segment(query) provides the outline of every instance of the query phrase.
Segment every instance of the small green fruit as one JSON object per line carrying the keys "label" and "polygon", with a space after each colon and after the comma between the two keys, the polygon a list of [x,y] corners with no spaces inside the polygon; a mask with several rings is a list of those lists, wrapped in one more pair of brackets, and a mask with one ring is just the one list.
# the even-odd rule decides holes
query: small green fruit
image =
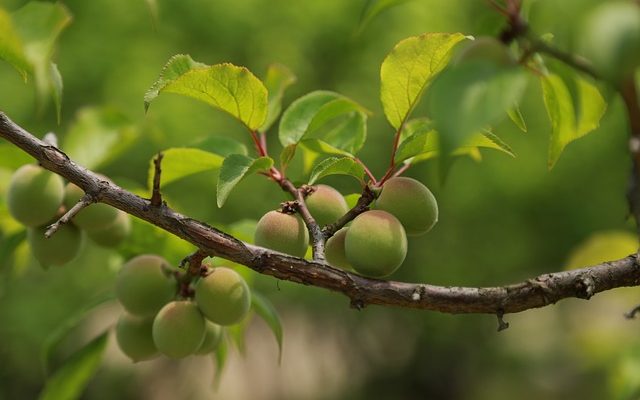
{"label": "small green fruit", "polygon": [[131,223],[129,215],[123,211],[117,210],[118,212],[116,219],[110,225],[100,229],[92,230],[88,230],[87,233],[88,237],[94,242],[100,246],[113,248],[118,246],[129,236],[131,229]]}
{"label": "small green fruit", "polygon": [[[112,224],[118,216],[118,209],[103,203],[96,203],[90,205],[83,209],[73,218],[73,222],[79,227],[88,231],[102,229]],[[82,189],[72,183],[68,183],[65,188],[65,192],[64,203],[66,208],[69,209],[75,205],[84,194]]]}
{"label": "small green fruit", "polygon": [[461,51],[456,59],[456,64],[458,64],[473,62],[487,62],[499,66],[507,67],[515,65],[516,61],[509,48],[497,39],[493,37],[488,37],[479,37],[468,43],[466,47]]}
{"label": "small green fruit", "polygon": [[363,275],[377,278],[389,275],[395,271],[404,261],[407,251],[407,240],[404,228],[398,219],[388,212],[377,210],[373,210],[361,214],[354,219],[347,232],[345,240],[345,253],[348,261],[353,266],[354,270]]}
{"label": "small green fruit", "polygon": [[436,199],[427,187],[415,179],[404,177],[397,177],[388,180],[383,186],[382,191],[376,202],[376,208],[390,213],[400,220],[408,235],[418,235],[426,233],[434,226],[438,219],[438,208]]}
{"label": "small green fruit", "polygon": [[321,227],[335,222],[349,210],[347,203],[342,195],[335,189],[329,186],[323,184],[315,186],[315,191],[305,198],[305,202],[309,211],[316,221]]}
{"label": "small green fruit", "polygon": [[70,224],[64,224],[49,238],[44,237],[47,227],[28,228],[27,233],[27,239],[31,249],[32,253],[42,266],[46,267],[51,266],[61,266],[73,260],[79,253],[84,241],[84,237],[81,231],[76,227]]}
{"label": "small green fruit", "polygon": [[205,337],[200,347],[195,354],[204,355],[209,354],[215,351],[218,347],[221,341],[223,334],[222,327],[209,321],[206,321],[205,332]]}
{"label": "small green fruit", "polygon": [[170,268],[167,261],[157,255],[142,255],[134,258],[125,263],[117,275],[115,288],[117,298],[127,311],[138,316],[150,316],[155,314],[159,309],[173,298],[176,292],[176,282],[165,275],[165,270]]}
{"label": "small green fruit", "polygon": [[196,285],[195,294],[195,298],[199,308],[208,320],[220,325],[231,325],[239,322],[245,317],[249,310],[251,302],[251,297],[249,287],[243,278],[235,271],[231,269],[223,267],[216,267],[210,274],[205,277],[200,279]]}
{"label": "small green fruit", "polygon": [[591,11],[585,19],[579,36],[579,52],[592,62],[597,71],[610,80],[616,82],[633,76],[633,72],[640,64],[640,7],[632,1],[607,1],[600,4]]}
{"label": "small green fruit", "polygon": [[299,257],[304,257],[308,246],[309,237],[307,229],[300,217],[275,211],[270,211],[263,216],[257,223],[254,239],[256,245]]}
{"label": "small green fruit", "polygon": [[165,305],[158,313],[153,322],[152,332],[153,336],[153,340],[158,350],[165,355],[175,359],[182,358],[195,353],[200,348],[205,337],[205,320],[195,303],[188,301],[174,301]]}
{"label": "small green fruit", "polygon": [[122,352],[130,358],[134,362],[149,360],[154,358],[158,355],[158,351],[154,343],[152,334],[153,318],[138,317],[123,313],[120,317],[116,326],[116,338],[118,345]]}
{"label": "small green fruit", "polygon": [[328,263],[333,266],[347,270],[352,270],[352,267],[346,257],[345,248],[345,239],[349,228],[348,227],[344,227],[339,230],[326,242],[325,249],[325,256]]}
{"label": "small green fruit", "polygon": [[51,221],[57,214],[62,204],[64,193],[64,183],[61,177],[45,169],[33,164],[29,164],[21,167],[14,173],[7,189],[7,204],[10,214],[18,221],[26,226],[31,227],[43,225]]}

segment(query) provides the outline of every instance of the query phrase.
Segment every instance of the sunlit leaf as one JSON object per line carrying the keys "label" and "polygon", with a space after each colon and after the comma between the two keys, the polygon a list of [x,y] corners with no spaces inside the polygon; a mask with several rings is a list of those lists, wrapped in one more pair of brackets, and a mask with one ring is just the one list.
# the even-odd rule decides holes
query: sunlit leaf
{"label": "sunlit leaf", "polygon": [[268,107],[267,118],[259,130],[265,133],[277,119],[282,111],[282,100],[285,90],[290,86],[296,82],[296,77],[286,66],[279,64],[271,64],[268,68],[264,83],[268,91]]}
{"label": "sunlit leaf", "polygon": [[22,76],[26,81],[28,72],[31,70],[31,66],[25,55],[22,41],[14,26],[12,19],[9,13],[3,9],[0,8],[0,59],[4,60],[14,67]]}
{"label": "sunlit leaf", "polygon": [[463,40],[465,36],[459,33],[450,34],[444,33],[429,33],[408,38],[398,43],[385,59],[382,64],[380,73],[381,81],[381,99],[386,117],[394,128],[399,129],[406,120],[420,99],[422,94],[439,72],[443,70],[451,58],[451,53],[456,44]]}
{"label": "sunlit leaf", "polygon": [[197,148],[225,157],[232,154],[238,154],[247,155],[248,153],[247,147],[242,143],[234,139],[221,136],[210,136],[196,144]]}
{"label": "sunlit leaf", "polygon": [[293,158],[295,155],[296,150],[297,146],[296,144],[290,144],[283,148],[283,149],[280,155],[280,163],[282,170],[286,170],[290,162]]}
{"label": "sunlit leaf", "polygon": [[266,157],[262,157],[255,159],[242,155],[236,154],[231,155],[224,159],[223,163],[219,171],[219,175],[217,185],[217,203],[218,207],[222,207],[231,191],[245,176],[260,171],[265,171],[273,166],[273,159]]}
{"label": "sunlit leaf", "polygon": [[247,69],[227,63],[209,66],[196,62],[186,55],[179,55],[171,58],[164,68],[159,78],[145,94],[145,108],[148,108],[150,103],[162,93],[172,93],[187,96],[204,102],[217,109],[224,111],[239,120],[251,130],[257,130],[264,122],[267,116],[267,90],[262,82]]}
{"label": "sunlit leaf", "polygon": [[520,110],[519,106],[515,105],[515,106],[509,109],[508,109],[507,113],[509,117],[516,126],[522,131],[526,133],[527,131],[527,127],[523,117]]}
{"label": "sunlit leaf", "polygon": [[133,125],[125,115],[113,109],[105,108],[84,108],[78,112],[63,141],[62,147],[73,160],[84,167],[92,169],[99,169],[112,161],[133,145],[138,136],[137,128]]}
{"label": "sunlit leaf", "polygon": [[[544,103],[552,125],[552,130],[549,148],[549,156],[548,165],[551,170],[566,146],[573,141],[587,134],[599,126],[599,122],[606,109],[606,103],[596,87],[582,78],[577,78],[576,82],[577,86],[578,104],[574,104],[570,93],[564,81],[557,75],[551,74],[541,78],[543,93]],[[576,120],[576,108],[580,110]]]}
{"label": "sunlit leaf", "polygon": [[62,100],[57,96],[61,95],[61,80],[59,72],[52,70],[51,60],[57,39],[62,32],[71,22],[71,15],[65,6],[58,2],[30,2],[12,14],[15,27],[23,42],[25,55],[33,69],[38,100],[41,104],[45,104],[49,95],[53,95],[58,108]]}
{"label": "sunlit leaf", "polygon": [[39,399],[44,400],[74,399],[79,398],[84,389],[100,365],[107,342],[109,332],[107,331],[93,340],[84,347],[72,355],[61,368],[56,371],[46,382],[45,386],[40,394]]}
{"label": "sunlit leaf", "polygon": [[331,175],[348,175],[354,177],[364,184],[364,168],[352,158],[346,157],[344,158],[330,157],[317,164],[312,171],[309,180],[309,185],[313,185],[317,181],[322,178]]}
{"label": "sunlit leaf", "polygon": [[300,142],[308,149],[321,154],[339,155],[348,156],[353,156],[350,153],[335,147],[321,140],[317,139],[305,139]]}
{"label": "sunlit leaf", "polygon": [[[483,130],[482,132],[473,134],[468,137],[465,142],[450,152],[450,156],[469,156],[477,161],[481,161],[481,154],[478,149],[483,148],[497,150],[514,157],[516,156],[511,147],[496,135],[489,131]],[[409,161],[413,164],[433,158],[438,156],[440,151],[439,142],[439,134],[435,131],[430,131],[426,133],[417,132],[415,139],[410,137],[406,142],[411,145],[413,152],[418,151],[420,145],[422,145],[422,150]]]}
{"label": "sunlit leaf", "polygon": [[276,309],[268,299],[255,291],[252,294],[252,308],[267,324],[273,333],[278,345],[278,362],[281,363],[282,356],[283,336],[283,332],[282,323]]}
{"label": "sunlit leaf", "polygon": [[507,110],[521,98],[527,83],[527,75],[518,67],[504,67],[485,62],[472,62],[459,65],[442,73],[431,89],[431,111],[435,127],[439,134],[441,150],[448,153],[462,144],[473,134],[478,132],[487,127],[498,122],[507,115]]}
{"label": "sunlit leaf", "polygon": [[[163,156],[162,163],[161,188],[171,183],[197,173],[218,169],[222,166],[224,157],[216,154],[195,148],[171,148],[162,152]],[[153,179],[155,172],[155,166],[152,158],[149,165],[148,180],[148,187],[151,188],[153,183]]]}
{"label": "sunlit leaf", "polygon": [[345,200],[346,201],[349,208],[353,208],[357,203],[362,194],[359,193],[353,193],[344,196]]}

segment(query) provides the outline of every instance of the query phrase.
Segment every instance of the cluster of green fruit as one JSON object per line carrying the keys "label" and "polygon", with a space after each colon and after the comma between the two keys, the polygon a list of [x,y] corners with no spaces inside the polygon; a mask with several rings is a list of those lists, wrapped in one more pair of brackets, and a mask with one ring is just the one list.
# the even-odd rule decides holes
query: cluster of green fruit
{"label": "cluster of green fruit", "polygon": [[[407,251],[407,235],[419,235],[428,232],[438,220],[438,209],[436,199],[427,187],[415,179],[404,177],[394,177],[385,182],[372,210],[360,214],[348,225],[340,230],[326,242],[326,259],[330,265],[341,268],[355,271],[363,275],[373,277],[385,277],[396,271],[405,259]],[[261,218],[257,224],[254,241],[257,245],[300,257],[305,256],[309,243],[308,231],[299,216],[271,210]],[[334,188],[324,185],[318,185],[305,201],[307,207],[320,226],[334,223],[348,211],[348,206],[343,196]]]}
{"label": "cluster of green fruit", "polygon": [[83,230],[95,244],[107,247],[117,247],[130,233],[130,220],[128,214],[105,204],[92,204],[80,211],[71,222],[61,226],[50,239],[45,237],[47,226],[54,222],[78,202],[83,195],[82,189],[72,183],[65,184],[61,177],[37,165],[29,164],[21,167],[13,174],[7,193],[7,201],[8,209],[13,218],[27,227],[27,238],[34,256],[43,266],[66,264],[76,257],[82,247],[84,240]]}
{"label": "cluster of green fruit", "polygon": [[176,299],[176,295],[180,292],[175,270],[161,257],[154,255],[141,255],[128,261],[119,272],[116,283],[116,296],[126,311],[119,319],[116,328],[116,339],[121,350],[135,362],[153,359],[161,353],[173,359],[183,358],[192,355],[206,355],[216,350],[223,334],[222,327],[240,322],[248,313],[251,301],[250,289],[244,279],[234,270],[223,267],[216,267],[197,279],[195,286],[195,299]]}

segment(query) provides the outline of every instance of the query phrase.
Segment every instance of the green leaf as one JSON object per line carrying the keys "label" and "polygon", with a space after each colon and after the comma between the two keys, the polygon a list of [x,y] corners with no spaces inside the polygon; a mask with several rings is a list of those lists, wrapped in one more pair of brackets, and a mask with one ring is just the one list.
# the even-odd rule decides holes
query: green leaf
{"label": "green leaf", "polygon": [[276,309],[273,305],[267,298],[256,292],[252,292],[252,308],[267,324],[273,333],[278,345],[278,362],[280,365],[282,358],[283,332],[282,324]]}
{"label": "green leaf", "polygon": [[269,170],[273,165],[273,159],[266,157],[262,157],[255,159],[243,155],[235,154],[225,158],[219,172],[219,176],[217,184],[217,203],[218,207],[222,207],[231,191],[246,175],[256,172]]}
{"label": "green leaf", "polygon": [[345,156],[349,156],[353,157],[353,155],[348,152],[335,147],[321,140],[317,139],[303,139],[300,143],[308,149],[321,154],[340,155]]}
{"label": "green leaf", "polygon": [[353,193],[349,194],[344,196],[344,197],[347,204],[350,209],[356,206],[361,196],[361,193]]}
{"label": "green leaf", "polygon": [[522,131],[526,133],[527,131],[527,127],[523,117],[520,110],[519,106],[515,105],[512,108],[508,109],[507,113],[509,117],[516,126]]}
{"label": "green leaf", "polygon": [[23,243],[26,239],[26,229],[22,229],[18,231],[7,235],[2,235],[0,231],[0,238],[2,239],[0,242],[0,268],[5,266],[12,256],[19,245]]}
{"label": "green leaf", "polygon": [[60,123],[61,119],[62,102],[63,86],[63,82],[62,77],[58,68],[57,64],[51,62],[49,70],[51,87],[53,100],[58,124]]}
{"label": "green leaf", "polygon": [[204,102],[217,109],[224,111],[242,122],[248,129],[255,131],[263,124],[267,116],[267,90],[262,82],[247,69],[227,63],[208,66],[196,62],[186,55],[173,56],[164,68],[159,78],[145,95],[145,108],[148,109],[150,103],[162,93],[172,93],[187,96]]}
{"label": "green leaf", "polygon": [[297,146],[296,144],[291,144],[285,147],[284,147],[280,155],[280,162],[281,168],[284,172],[288,166],[290,162],[293,158],[295,155],[296,150]]}
{"label": "green leaf", "polygon": [[[468,137],[465,142],[450,152],[450,156],[460,156],[467,155],[479,161],[481,157],[479,151],[480,148],[494,149],[515,157],[515,155],[511,147],[490,131],[484,130],[482,132],[473,134]],[[433,158],[439,155],[440,150],[439,145],[440,140],[437,132],[433,130],[425,133],[421,132],[417,132],[416,137],[407,139],[407,144],[414,154],[410,162],[413,164]],[[420,144],[422,148],[418,151]]]}
{"label": "green leaf", "polygon": [[498,122],[506,116],[506,111],[516,103],[524,92],[527,82],[527,77],[522,70],[516,67],[502,67],[488,62],[471,62],[459,65],[442,73],[431,89],[431,111],[435,126],[440,135],[440,142],[441,150],[447,154],[465,142],[467,138],[487,127]]}
{"label": "green leaf", "polygon": [[242,143],[234,139],[221,136],[210,136],[205,139],[197,143],[197,147],[200,149],[217,154],[224,157],[233,154],[237,154],[248,155],[247,147]]}
{"label": "green leaf", "polygon": [[318,180],[329,175],[349,175],[354,177],[364,184],[364,168],[353,159],[348,157],[342,158],[334,157],[330,157],[317,164],[312,171],[309,180],[309,185],[313,185]]}
{"label": "green leaf", "polygon": [[[197,173],[218,169],[223,165],[224,157],[216,154],[195,148],[171,148],[163,151],[161,183],[161,188],[171,183]],[[155,171],[155,166],[152,158],[149,164],[148,181],[148,187],[152,188]]]}
{"label": "green leaf", "polygon": [[347,137],[345,138],[345,131],[338,133],[335,130],[323,133],[318,131],[339,118],[344,118],[348,121],[352,119],[361,120],[366,118],[367,110],[352,100],[337,93],[326,91],[315,91],[297,99],[284,112],[279,124],[279,138],[282,146],[297,143],[307,135],[323,139],[335,147],[339,146],[343,149],[354,153],[363,145],[366,132],[363,128],[350,131],[346,131]]}
{"label": "green leaf", "polygon": [[[550,138],[548,166],[550,170],[555,165],[565,147],[574,140],[584,136],[599,126],[599,122],[606,109],[606,103],[596,87],[582,78],[577,78],[577,86],[578,104],[572,103],[572,97],[567,86],[559,76],[551,74],[541,78],[544,103],[552,125],[551,140]],[[580,109],[580,114],[576,117],[575,109]]]}
{"label": "green leaf", "polygon": [[114,295],[111,293],[96,297],[92,300],[88,300],[84,306],[49,333],[43,345],[41,357],[43,371],[45,376],[49,376],[51,372],[52,362],[54,354],[58,349],[65,338],[67,338],[72,331],[76,330],[91,312],[103,304],[114,299]]}
{"label": "green leaf", "polygon": [[267,118],[259,130],[265,133],[277,119],[281,113],[282,107],[282,100],[285,90],[290,86],[296,82],[297,78],[286,66],[279,64],[271,64],[268,68],[265,80],[265,85],[268,91],[268,107]]}
{"label": "green leaf", "polygon": [[28,72],[31,71],[31,66],[25,55],[22,41],[14,26],[12,19],[9,13],[3,9],[0,8],[0,58],[6,61],[16,69],[21,75],[24,80],[26,80]]}
{"label": "green leaf", "polygon": [[64,139],[62,146],[66,153],[79,164],[90,169],[99,169],[115,159],[131,146],[137,138],[139,133],[137,129],[128,119],[125,115],[113,109],[107,108],[84,108],[78,112]]}
{"label": "green leaf", "polygon": [[65,6],[59,3],[39,2],[30,2],[12,14],[14,25],[24,44],[24,54],[31,65],[34,73],[36,89],[39,102],[44,105],[48,96],[52,95],[58,107],[61,102],[60,98],[62,85],[59,72],[52,70],[51,61],[56,41],[61,33],[71,23],[71,15]]}
{"label": "green leaf", "polygon": [[369,23],[379,14],[388,9],[401,4],[408,2],[412,0],[368,0],[364,7],[361,15],[357,33],[362,32]]}
{"label": "green leaf", "polygon": [[403,130],[403,133],[407,133],[411,132],[411,136],[407,137],[399,146],[394,159],[397,165],[405,160],[423,153],[437,151],[437,141],[431,140],[431,136],[435,135],[435,132],[432,127],[430,121],[422,119],[417,119],[409,122]]}
{"label": "green leaf", "polygon": [[422,94],[438,73],[444,69],[451,57],[452,50],[456,44],[464,40],[465,36],[459,33],[452,34],[440,33],[428,33],[408,38],[398,43],[385,59],[382,64],[380,73],[381,79],[381,99],[386,117],[394,128],[399,129],[407,118],[420,99]]}
{"label": "green leaf", "polygon": [[48,379],[39,397],[40,400],[49,400],[72,399],[79,398],[82,392],[99,367],[106,347],[109,332],[107,331],[100,335],[70,357],[68,361]]}
{"label": "green leaf", "polygon": [[216,351],[212,356],[212,359],[215,367],[214,370],[213,384],[214,388],[218,387],[220,383],[226,362],[228,358],[229,350],[229,346],[227,336],[225,331],[225,334],[220,342]]}

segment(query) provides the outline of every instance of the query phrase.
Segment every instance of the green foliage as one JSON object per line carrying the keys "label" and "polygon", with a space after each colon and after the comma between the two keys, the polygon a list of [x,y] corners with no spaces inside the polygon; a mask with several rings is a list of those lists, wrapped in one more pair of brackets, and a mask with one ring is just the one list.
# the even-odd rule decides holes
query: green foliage
{"label": "green foliage", "polygon": [[256,292],[253,292],[251,296],[251,305],[256,314],[260,316],[267,324],[274,335],[275,338],[278,345],[278,359],[280,364],[282,359],[283,337],[283,329],[281,320],[274,306],[267,298]]}
{"label": "green foliage", "polygon": [[199,308],[207,319],[219,325],[231,325],[239,323],[248,313],[251,303],[251,294],[248,285],[238,273],[231,269],[222,267],[217,267],[208,275],[200,279],[196,286],[195,298]]}
{"label": "green foliage", "polygon": [[405,259],[407,252],[407,239],[404,228],[398,219],[385,211],[373,210],[361,214],[353,220],[347,232],[345,240],[345,252],[347,259],[355,271],[363,275],[378,278],[388,276],[398,269]]}
{"label": "green foliage", "polygon": [[261,127],[267,117],[267,90],[262,82],[251,73],[248,69],[230,64],[222,64],[207,66],[192,60],[189,56],[183,55],[173,56],[164,68],[159,78],[145,96],[145,107],[148,108],[151,102],[162,93],[173,93],[182,95],[202,101],[233,116],[245,125],[249,129],[254,131]]}
{"label": "green foliage", "polygon": [[[426,88],[430,85],[437,74],[445,68],[451,57],[451,53],[456,44],[465,39],[462,34],[429,33],[405,39],[396,45],[382,63],[380,74],[381,82],[381,99],[386,117],[392,126],[399,131],[419,101]],[[446,103],[449,105],[458,103]]]}
{"label": "green foliage", "polygon": [[282,100],[285,90],[290,86],[295,83],[297,78],[289,68],[281,64],[272,64],[268,68],[264,82],[265,86],[268,91],[268,108],[267,117],[259,131],[266,132],[279,117],[282,110]]}
{"label": "green foliage", "polygon": [[78,228],[71,224],[65,224],[59,228],[57,232],[49,238],[45,238],[46,226],[40,227],[30,227],[27,231],[27,239],[32,253],[42,266],[46,268],[50,266],[61,266],[68,263],[77,257],[84,244],[84,235]]}
{"label": "green foliage", "polygon": [[566,145],[579,138],[584,136],[598,127],[600,120],[606,109],[606,103],[595,86],[582,78],[576,78],[578,100],[575,105],[565,83],[559,76],[551,74],[541,78],[544,102],[548,114],[552,124],[551,140],[549,146],[549,158],[548,165],[550,170],[554,166]]}
{"label": "green foliage", "polygon": [[256,245],[300,257],[304,256],[307,250],[309,239],[308,232],[301,218],[297,216],[283,213],[276,211],[269,211],[259,220],[255,231],[254,242]]}
{"label": "green foliage", "polygon": [[[224,160],[223,156],[196,148],[170,148],[162,152],[163,156],[162,163],[162,172],[160,186],[161,188],[171,183],[192,175],[209,170],[218,170],[222,165]],[[149,164],[148,179],[147,187],[152,188],[155,171],[155,165],[152,159]]]}
{"label": "green foliage", "polygon": [[165,305],[158,313],[153,322],[153,339],[156,346],[160,352],[168,357],[176,359],[183,358],[190,355],[195,354],[202,344],[205,337],[205,320],[195,303],[190,301],[174,301]]}
{"label": "green foliage", "polygon": [[64,186],[62,178],[55,174],[36,165],[28,164],[18,169],[12,176],[7,192],[7,204],[10,214],[17,220],[26,226],[33,227],[39,226],[51,221],[56,215],[62,203],[64,194]]}
{"label": "green foliage", "polygon": [[327,185],[317,185],[314,190],[305,200],[305,202],[309,211],[316,221],[321,227],[335,222],[349,210],[348,206],[343,196],[335,189]]}
{"label": "green foliage", "polygon": [[99,367],[107,344],[108,336],[108,331],[97,337],[90,342],[71,356],[62,367],[53,374],[47,381],[42,391],[39,396],[39,400],[48,400],[69,399],[78,398]]}
{"label": "green foliage", "polygon": [[347,175],[355,178],[362,183],[364,183],[364,178],[365,172],[363,166],[352,158],[344,157],[345,158],[331,157],[322,161],[315,166],[310,175],[308,183],[312,185],[320,179],[330,175]]}
{"label": "green foliage", "polygon": [[14,26],[11,16],[7,11],[0,9],[0,58],[3,59],[13,66],[23,77],[26,81],[27,74],[31,68],[23,49],[23,44]]}
{"label": "green foliage", "polygon": [[376,201],[376,208],[393,214],[402,224],[405,230],[408,235],[421,235],[431,230],[438,220],[438,205],[436,199],[428,188],[420,182],[414,179],[406,177],[395,177],[384,183],[381,194]]}
{"label": "green foliage", "polygon": [[220,169],[217,184],[217,203],[218,207],[222,207],[232,189],[246,176],[256,172],[269,170],[273,165],[273,160],[269,157],[260,157],[256,159],[239,154],[233,154],[224,159],[223,163]]}
{"label": "green foliage", "polygon": [[176,289],[175,282],[167,276],[171,268],[167,261],[156,255],[140,255],[128,261],[122,267],[118,274],[116,282],[116,296],[125,309],[132,314],[139,316],[152,316],[164,305],[174,297]]}

